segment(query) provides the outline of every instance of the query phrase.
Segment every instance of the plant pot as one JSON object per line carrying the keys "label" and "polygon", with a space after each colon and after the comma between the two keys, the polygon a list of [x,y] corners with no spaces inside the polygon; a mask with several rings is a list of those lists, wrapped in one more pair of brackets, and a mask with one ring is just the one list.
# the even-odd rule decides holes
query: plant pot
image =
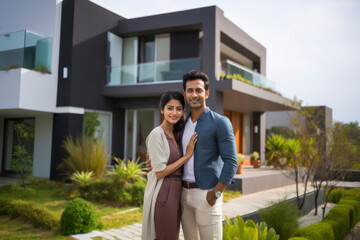
{"label": "plant pot", "polygon": [[236,173],[237,174],[242,174],[243,169],[243,165],[241,162],[238,166]]}
{"label": "plant pot", "polygon": [[254,168],[260,168],[261,164],[261,160],[253,160],[253,164]]}

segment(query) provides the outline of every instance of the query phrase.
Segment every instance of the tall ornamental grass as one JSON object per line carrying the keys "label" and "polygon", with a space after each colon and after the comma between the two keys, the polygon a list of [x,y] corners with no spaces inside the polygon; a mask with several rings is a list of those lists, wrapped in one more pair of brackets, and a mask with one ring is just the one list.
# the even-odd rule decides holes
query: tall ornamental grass
{"label": "tall ornamental grass", "polygon": [[103,142],[83,135],[83,136],[75,138],[75,140],[70,136],[65,139],[63,146],[66,151],[68,156],[63,159],[64,161],[60,166],[66,169],[71,176],[73,172],[92,172],[96,179],[101,179],[103,175],[107,163],[110,157],[107,152],[107,150]]}

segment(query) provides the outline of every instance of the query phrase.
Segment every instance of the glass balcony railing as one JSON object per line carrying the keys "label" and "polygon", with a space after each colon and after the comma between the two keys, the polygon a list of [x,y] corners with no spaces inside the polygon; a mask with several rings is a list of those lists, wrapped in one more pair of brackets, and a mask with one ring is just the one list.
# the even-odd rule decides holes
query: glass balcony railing
{"label": "glass balcony railing", "polygon": [[276,91],[276,86],[274,82],[255,72],[230,60],[225,60],[226,66],[226,71],[225,75],[223,72],[223,78],[230,78],[235,79],[266,89],[274,91]]}
{"label": "glass balcony railing", "polygon": [[166,61],[162,61],[146,63],[142,63],[134,65],[123,65],[119,67],[115,66],[107,66],[107,85],[111,86],[143,83],[147,83],[160,82],[182,80],[183,74],[191,70],[196,69],[200,69],[200,58],[192,58],[190,59],[186,59]]}
{"label": "glass balcony railing", "polygon": [[52,43],[52,38],[45,37],[31,32],[27,30],[6,34],[0,35],[0,70],[7,70],[17,68],[23,68],[30,69],[42,72],[50,73],[51,69]]}

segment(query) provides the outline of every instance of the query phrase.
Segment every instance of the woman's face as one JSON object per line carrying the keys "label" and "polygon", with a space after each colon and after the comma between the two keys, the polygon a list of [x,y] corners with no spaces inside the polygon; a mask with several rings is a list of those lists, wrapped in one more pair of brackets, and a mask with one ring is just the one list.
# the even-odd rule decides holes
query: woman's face
{"label": "woman's face", "polygon": [[174,124],[178,122],[181,118],[183,115],[184,111],[183,107],[179,101],[174,99],[171,99],[165,106],[163,110],[161,110],[161,112],[164,116],[164,121],[166,121],[172,124]]}

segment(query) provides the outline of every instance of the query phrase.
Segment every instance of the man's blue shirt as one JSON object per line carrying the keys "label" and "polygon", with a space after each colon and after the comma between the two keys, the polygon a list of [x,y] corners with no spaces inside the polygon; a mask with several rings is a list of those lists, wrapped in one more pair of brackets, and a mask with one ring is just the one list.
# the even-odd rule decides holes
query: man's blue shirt
{"label": "man's blue shirt", "polygon": [[[226,184],[230,184],[238,166],[236,144],[232,126],[229,119],[217,113],[212,111],[207,107],[197,120],[197,124],[195,130],[198,134],[198,140],[194,152],[194,168],[196,183],[202,189],[209,189],[214,187],[219,182]],[[186,124],[190,114],[185,122]]]}

